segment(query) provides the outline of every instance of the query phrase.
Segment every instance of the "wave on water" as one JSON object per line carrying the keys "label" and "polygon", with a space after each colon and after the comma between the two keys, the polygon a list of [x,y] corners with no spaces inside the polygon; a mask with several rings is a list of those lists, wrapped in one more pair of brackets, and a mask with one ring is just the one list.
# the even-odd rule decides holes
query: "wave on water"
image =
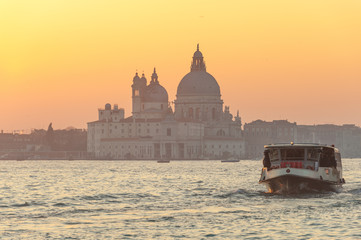
{"label": "wave on water", "polygon": [[65,222],[64,224],[68,225],[72,225],[87,224],[93,224],[91,222],[87,222],[81,221],[83,222],[78,221],[80,222]]}
{"label": "wave on water", "polygon": [[197,191],[212,190],[217,190],[215,188],[201,187],[197,187],[193,189],[193,191]]}
{"label": "wave on water", "polygon": [[92,214],[102,212],[111,212],[114,210],[106,210],[102,208],[98,208],[94,209],[89,208],[89,209],[82,208],[80,209],[75,209],[61,210],[61,211],[54,209],[49,209],[45,212],[38,213],[24,214],[13,216],[7,215],[7,218],[15,218],[20,219],[18,218],[25,219],[43,219],[51,217],[63,217],[74,216],[78,216],[78,214]]}
{"label": "wave on water", "polygon": [[70,196],[59,198],[54,200],[50,205],[54,207],[77,207],[84,206],[84,204],[108,204],[115,203],[113,204],[138,202],[142,200],[151,200],[158,199],[160,196],[148,193],[101,193],[103,194],[87,195]]}
{"label": "wave on water", "polygon": [[99,195],[87,196],[82,196],[81,199],[88,200],[97,200],[110,199],[108,198],[112,199],[116,199],[119,197],[109,194],[97,194]]}
{"label": "wave on water", "polygon": [[238,189],[238,190],[222,194],[215,195],[215,197],[220,198],[229,198],[233,196],[236,196],[251,197],[259,196],[262,192],[260,191],[255,191],[242,189]]}
{"label": "wave on water", "polygon": [[59,211],[52,211],[48,213],[43,217],[54,217],[74,215],[81,214],[87,214],[103,212],[110,212],[113,210],[108,210],[101,208],[94,208],[96,209],[90,208],[78,208],[74,209],[71,209]]}
{"label": "wave on water", "polygon": [[345,192],[357,195],[360,194],[361,194],[361,188],[355,188],[357,189],[353,189],[346,191]]}
{"label": "wave on water", "polygon": [[161,216],[163,217],[155,218],[151,218],[145,219],[145,221],[150,222],[157,222],[172,221],[176,219],[172,216]]}
{"label": "wave on water", "polygon": [[17,204],[13,204],[10,206],[15,207],[26,207],[31,205],[27,202],[23,202],[25,203]]}
{"label": "wave on water", "polygon": [[61,207],[70,206],[68,204],[62,203],[57,203],[53,204],[53,206],[57,207]]}

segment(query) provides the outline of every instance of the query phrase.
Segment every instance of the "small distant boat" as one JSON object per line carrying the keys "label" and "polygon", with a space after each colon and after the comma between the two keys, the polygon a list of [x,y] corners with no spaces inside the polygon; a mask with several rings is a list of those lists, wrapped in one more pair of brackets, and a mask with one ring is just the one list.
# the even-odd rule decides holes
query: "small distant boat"
{"label": "small distant boat", "polygon": [[341,156],[339,150],[333,146],[317,144],[295,144],[292,142],[289,144],[273,144],[265,146],[263,165],[261,176],[259,183],[264,185],[268,188],[269,192],[282,193],[292,193],[322,191],[336,191],[341,188],[345,181],[342,175],[342,169]]}
{"label": "small distant boat", "polygon": [[169,160],[158,160],[157,163],[169,163],[171,161]]}
{"label": "small distant boat", "polygon": [[238,159],[224,159],[226,160],[221,160],[221,162],[240,162],[240,160]]}

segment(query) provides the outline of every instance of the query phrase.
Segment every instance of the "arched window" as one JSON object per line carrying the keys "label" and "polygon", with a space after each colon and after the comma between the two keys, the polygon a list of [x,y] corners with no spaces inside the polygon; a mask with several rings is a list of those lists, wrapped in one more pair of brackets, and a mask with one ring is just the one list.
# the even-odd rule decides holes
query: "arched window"
{"label": "arched window", "polygon": [[216,109],[214,108],[212,108],[212,120],[215,120],[216,118]]}
{"label": "arched window", "polygon": [[193,119],[193,108],[189,108],[189,113],[188,117],[192,119]]}
{"label": "arched window", "polygon": [[196,108],[196,119],[199,120],[200,118],[200,108]]}
{"label": "arched window", "polygon": [[203,120],[208,120],[209,119],[208,112],[208,106],[203,113]]}
{"label": "arched window", "polygon": [[218,130],[217,132],[217,136],[225,136],[225,131],[221,129],[222,130]]}

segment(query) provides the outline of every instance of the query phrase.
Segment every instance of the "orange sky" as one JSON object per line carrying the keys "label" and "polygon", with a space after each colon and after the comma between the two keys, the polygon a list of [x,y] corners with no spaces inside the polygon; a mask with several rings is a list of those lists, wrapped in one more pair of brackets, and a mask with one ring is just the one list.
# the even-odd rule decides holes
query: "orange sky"
{"label": "orange sky", "polygon": [[0,128],[6,131],[17,129],[46,128],[51,121],[55,129],[69,127],[86,128],[86,122],[96,120],[98,108],[109,102],[124,108],[128,116],[131,111],[131,83],[136,69],[150,79],[153,67],[157,68],[160,83],[167,89],[171,102],[175,99],[177,85],[184,75],[189,72],[191,58],[198,42],[206,60],[207,70],[218,80],[225,105],[230,105],[232,114],[239,110],[243,121],[284,119],[301,124],[331,123],[336,124],[352,123],[361,125],[361,26],[361,1],[304,0],[287,1],[270,0],[226,1],[177,1],[65,0],[0,0],[0,109],[1,113]]}

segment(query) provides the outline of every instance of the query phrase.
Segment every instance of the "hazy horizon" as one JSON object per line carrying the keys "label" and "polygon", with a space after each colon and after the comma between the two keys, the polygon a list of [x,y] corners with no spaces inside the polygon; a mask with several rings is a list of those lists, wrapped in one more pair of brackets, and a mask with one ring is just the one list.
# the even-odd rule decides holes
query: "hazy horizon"
{"label": "hazy horizon", "polygon": [[323,0],[315,2],[293,1],[229,1],[223,2],[195,1],[184,1],[177,3],[165,1],[136,1],[132,2],[84,0],[76,1],[54,1],[36,0],[32,1],[0,1],[0,18],[2,37],[0,47],[0,79],[2,84],[0,129],[7,130],[46,128],[51,121],[55,130],[69,127],[86,128],[86,123],[97,119],[97,109],[104,107],[105,103],[117,104],[125,110],[125,116],[131,115],[131,84],[135,72],[144,73],[149,82],[152,71],[156,66],[160,82],[168,92],[170,101],[174,101],[179,82],[190,70],[191,58],[198,42],[204,56],[208,72],[213,75],[220,85],[224,105],[229,106],[233,116],[238,110],[244,124],[258,119],[269,121],[282,119],[299,124],[352,124],[361,125],[361,113],[358,109],[360,101],[361,25],[361,1],[340,2]]}

